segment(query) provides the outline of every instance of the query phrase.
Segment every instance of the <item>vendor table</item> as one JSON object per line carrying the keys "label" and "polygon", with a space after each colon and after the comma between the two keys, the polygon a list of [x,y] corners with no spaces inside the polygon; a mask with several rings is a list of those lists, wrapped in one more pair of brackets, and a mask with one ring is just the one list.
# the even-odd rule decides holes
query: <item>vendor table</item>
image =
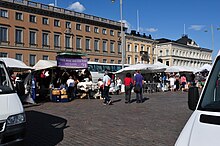
{"label": "vendor table", "polygon": [[51,101],[56,102],[66,102],[70,101],[68,98],[68,97],[67,93],[65,89],[53,88],[55,89],[51,89],[51,93],[50,98],[51,96]]}

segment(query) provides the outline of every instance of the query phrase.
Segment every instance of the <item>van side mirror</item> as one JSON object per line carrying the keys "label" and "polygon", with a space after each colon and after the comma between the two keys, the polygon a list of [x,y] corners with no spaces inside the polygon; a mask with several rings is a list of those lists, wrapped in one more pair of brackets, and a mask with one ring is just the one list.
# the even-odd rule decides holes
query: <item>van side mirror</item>
{"label": "van side mirror", "polygon": [[199,99],[199,92],[198,87],[190,87],[188,93],[188,106],[190,110],[195,110]]}

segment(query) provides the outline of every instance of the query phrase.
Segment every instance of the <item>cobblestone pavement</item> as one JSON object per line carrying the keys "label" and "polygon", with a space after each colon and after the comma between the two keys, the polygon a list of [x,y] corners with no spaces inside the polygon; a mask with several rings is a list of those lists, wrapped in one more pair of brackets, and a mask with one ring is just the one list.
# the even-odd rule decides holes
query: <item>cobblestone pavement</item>
{"label": "cobblestone pavement", "polygon": [[[145,99],[144,103],[137,104],[136,102],[129,104],[124,104],[124,95],[112,95],[113,105],[102,105],[103,100],[95,99],[77,99],[67,103],[58,103],[50,102],[42,103],[36,106],[25,106],[27,121],[27,134],[25,142],[25,145],[30,146],[51,146],[55,145],[62,146],[173,146],[184,125],[193,111],[188,110],[187,101],[187,92],[158,92],[160,93],[144,94]],[[133,93],[132,98],[136,97]]]}

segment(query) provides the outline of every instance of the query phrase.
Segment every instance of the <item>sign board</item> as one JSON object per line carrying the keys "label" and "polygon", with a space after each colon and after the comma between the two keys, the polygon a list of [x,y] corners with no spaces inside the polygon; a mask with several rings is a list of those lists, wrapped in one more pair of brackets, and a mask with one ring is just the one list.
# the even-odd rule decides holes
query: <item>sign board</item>
{"label": "sign board", "polygon": [[63,58],[57,57],[57,66],[59,67],[74,68],[78,68],[76,69],[81,68],[88,68],[88,63],[86,62],[88,62],[87,58],[82,59],[76,58],[78,59],[74,58],[76,59],[72,58]]}

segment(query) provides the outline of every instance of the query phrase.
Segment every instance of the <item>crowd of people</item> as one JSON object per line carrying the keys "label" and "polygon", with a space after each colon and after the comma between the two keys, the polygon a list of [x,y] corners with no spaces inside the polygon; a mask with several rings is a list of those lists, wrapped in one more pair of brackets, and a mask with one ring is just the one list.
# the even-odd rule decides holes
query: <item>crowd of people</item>
{"label": "crowd of people", "polygon": [[[102,79],[100,78],[97,83],[97,87],[100,99],[104,99],[104,104],[112,104],[110,94],[121,94],[123,91],[125,95],[125,103],[131,103],[131,94],[133,90],[136,94],[136,103],[143,103],[143,93],[146,89],[145,90],[145,85],[150,82],[157,83],[158,85],[156,91],[187,91],[191,85],[192,86],[203,87],[204,83],[207,73],[205,74],[198,73],[196,74],[163,73],[147,74],[141,74],[141,72],[137,70],[134,74],[128,73],[122,78],[110,73],[106,70]],[[48,98],[50,89],[58,88],[61,89],[65,89],[70,100],[77,98],[77,94],[79,90],[77,86],[79,82],[84,82],[86,78],[86,80],[92,82],[92,78],[91,74],[88,69],[82,70],[69,70],[57,68],[55,69],[49,69],[38,71],[32,72],[26,82],[23,82],[24,86],[23,88],[18,84],[16,84],[16,80],[21,79],[27,76],[17,74],[17,78],[12,74],[12,78],[20,94],[30,94],[32,99],[37,102],[44,100],[52,100]],[[88,96],[93,96],[92,94]]]}

